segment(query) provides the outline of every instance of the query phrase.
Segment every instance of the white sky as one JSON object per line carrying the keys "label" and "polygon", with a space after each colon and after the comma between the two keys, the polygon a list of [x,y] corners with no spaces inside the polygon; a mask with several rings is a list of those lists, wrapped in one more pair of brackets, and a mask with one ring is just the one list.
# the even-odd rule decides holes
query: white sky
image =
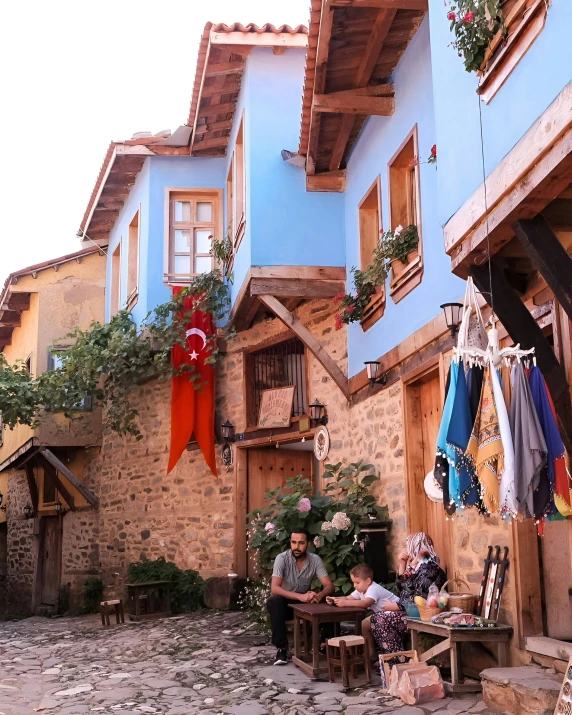
{"label": "white sky", "polygon": [[186,122],[194,77],[199,39],[206,21],[308,25],[310,0],[163,0],[157,3],[146,0],[33,0],[26,1],[3,2],[0,12],[0,134],[3,143],[0,152],[0,289],[10,272],[81,248],[76,234],[109,142],[130,138],[135,131],[157,131],[174,128]]}

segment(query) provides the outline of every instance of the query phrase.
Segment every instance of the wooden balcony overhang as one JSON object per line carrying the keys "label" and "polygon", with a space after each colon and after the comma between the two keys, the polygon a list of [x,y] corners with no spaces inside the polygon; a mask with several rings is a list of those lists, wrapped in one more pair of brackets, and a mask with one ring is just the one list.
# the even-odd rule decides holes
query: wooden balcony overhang
{"label": "wooden balcony overhang", "polygon": [[307,191],[344,191],[347,158],[367,117],[373,115],[388,116],[394,113],[394,89],[389,79],[426,13],[428,6],[427,0],[312,0],[299,152],[306,157]]}

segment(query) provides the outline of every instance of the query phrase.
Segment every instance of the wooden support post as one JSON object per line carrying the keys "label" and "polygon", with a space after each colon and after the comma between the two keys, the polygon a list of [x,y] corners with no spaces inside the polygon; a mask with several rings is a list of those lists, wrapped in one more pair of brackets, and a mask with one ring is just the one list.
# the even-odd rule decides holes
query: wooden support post
{"label": "wooden support post", "polygon": [[348,380],[337,364],[328,354],[321,344],[301,322],[298,318],[289,311],[286,308],[278,299],[271,295],[259,295],[259,300],[287,326],[294,332],[312,353],[332,378],[347,399],[349,399],[349,385]]}
{"label": "wooden support post", "polygon": [[37,514],[38,506],[38,494],[37,485],[34,474],[33,467],[30,461],[27,461],[25,465],[25,470],[34,514]]}
{"label": "wooden support post", "polygon": [[[564,369],[558,361],[549,343],[537,323],[507,279],[502,269],[492,260],[491,264],[492,286],[489,280],[489,265],[471,266],[470,271],[477,287],[489,305],[494,301],[494,311],[513,340],[524,349],[535,348],[536,359],[545,379],[556,409],[562,438],[567,452],[572,453],[572,407],[569,388]],[[491,292],[495,298],[491,302]]]}
{"label": "wooden support post", "polygon": [[553,292],[571,321],[572,319],[572,259],[558,239],[543,216],[539,215],[533,219],[527,220],[520,220],[514,223],[513,227],[519,240],[532,262]]}
{"label": "wooden support post", "polygon": [[57,475],[57,469],[48,461],[44,455],[40,452],[39,458],[44,462],[44,479],[48,479],[52,481],[55,487],[64,499],[72,511],[76,510],[74,498],[63,484]]}
{"label": "wooden support post", "polygon": [[95,509],[99,509],[99,499],[69,470],[67,466],[52,453],[48,448],[43,447],[39,450],[43,457],[59,471]]}

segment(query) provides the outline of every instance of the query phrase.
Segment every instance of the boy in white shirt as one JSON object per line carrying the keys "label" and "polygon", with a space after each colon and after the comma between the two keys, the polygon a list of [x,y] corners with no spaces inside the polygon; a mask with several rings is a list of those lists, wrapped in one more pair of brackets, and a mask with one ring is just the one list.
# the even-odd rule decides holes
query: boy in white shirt
{"label": "boy in white shirt", "polygon": [[[362,563],[351,569],[350,576],[355,589],[349,597],[326,597],[326,603],[340,607],[362,608],[376,614],[382,611],[399,611],[399,598],[389,591],[373,581],[373,570],[367,565]],[[372,659],[376,659],[376,647],[371,628],[371,614],[362,621],[362,634],[367,641]]]}

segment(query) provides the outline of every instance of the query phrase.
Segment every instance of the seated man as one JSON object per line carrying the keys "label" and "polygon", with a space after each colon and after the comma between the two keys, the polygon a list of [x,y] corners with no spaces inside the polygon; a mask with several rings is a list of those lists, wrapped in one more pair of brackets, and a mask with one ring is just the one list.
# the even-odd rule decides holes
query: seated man
{"label": "seated man", "polygon": [[[307,552],[310,536],[306,529],[297,529],[290,533],[290,549],[278,555],[274,563],[271,586],[271,595],[265,604],[270,615],[272,630],[272,643],[278,648],[275,665],[287,664],[287,648],[286,621],[293,617],[291,604],[296,601],[304,603],[320,603],[334,591],[334,586],[320,557],[316,554]],[[319,593],[309,590],[315,577],[320,580],[324,588]]]}

